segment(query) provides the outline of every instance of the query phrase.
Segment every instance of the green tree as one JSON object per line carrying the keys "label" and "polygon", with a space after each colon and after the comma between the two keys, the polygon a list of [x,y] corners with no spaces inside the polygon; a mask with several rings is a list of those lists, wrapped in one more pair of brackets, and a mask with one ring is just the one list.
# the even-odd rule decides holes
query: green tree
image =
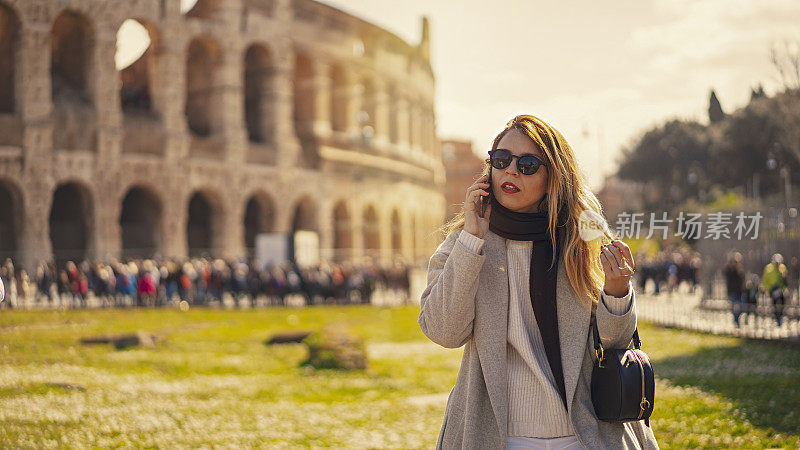
{"label": "green tree", "polygon": [[623,150],[623,158],[618,171],[620,178],[651,184],[657,189],[665,194],[653,204],[645,206],[653,208],[670,208],[691,196],[697,196],[700,190],[705,189],[707,182],[707,168],[709,161],[709,151],[710,143],[706,127],[699,123],[691,121],[671,120],[665,124],[646,131],[633,147]]}
{"label": "green tree", "polygon": [[774,192],[780,189],[781,183],[778,170],[767,168],[767,161],[771,158],[775,160],[777,169],[785,166],[790,169],[790,173],[796,177],[800,160],[800,94],[796,91],[787,91],[772,97],[756,97],[746,106],[728,117],[723,126],[722,136],[711,146],[711,157],[714,163],[710,165],[714,181],[727,188],[738,187],[752,179],[755,174],[759,174],[762,193]]}

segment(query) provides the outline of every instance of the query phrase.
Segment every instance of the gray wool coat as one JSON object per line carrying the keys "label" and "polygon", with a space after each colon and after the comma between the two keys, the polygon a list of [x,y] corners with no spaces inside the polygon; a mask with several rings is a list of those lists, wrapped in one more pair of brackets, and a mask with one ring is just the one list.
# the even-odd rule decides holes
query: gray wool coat
{"label": "gray wool coat", "polygon": [[[423,333],[434,342],[448,348],[456,348],[466,344],[456,382],[448,398],[436,448],[504,449],[507,432],[508,400],[506,364],[509,288],[505,239],[488,230],[481,255],[474,254],[458,243],[459,229],[449,234],[430,258],[427,276],[427,286],[421,297],[421,310],[418,321]],[[580,298],[569,284],[562,257],[559,261],[556,293],[561,354],[568,404],[568,415],[579,440],[586,448],[657,449],[658,445],[651,429],[642,421],[615,423],[599,421],[594,412],[590,391],[590,384],[594,353],[590,329],[592,301],[589,297]],[[605,348],[624,347],[629,343],[636,325],[635,292],[630,309],[622,316],[613,315],[600,301],[596,310],[598,329]]]}

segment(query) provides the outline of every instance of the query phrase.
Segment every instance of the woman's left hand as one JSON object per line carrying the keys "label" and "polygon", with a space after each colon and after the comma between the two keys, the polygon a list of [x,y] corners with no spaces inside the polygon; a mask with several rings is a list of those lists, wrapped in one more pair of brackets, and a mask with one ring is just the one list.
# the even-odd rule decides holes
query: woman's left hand
{"label": "woman's left hand", "polygon": [[601,247],[601,252],[600,257],[603,267],[605,279],[604,280],[604,292],[615,297],[624,297],[628,292],[629,281],[635,269],[632,255],[628,246],[620,240],[613,240],[612,242]]}

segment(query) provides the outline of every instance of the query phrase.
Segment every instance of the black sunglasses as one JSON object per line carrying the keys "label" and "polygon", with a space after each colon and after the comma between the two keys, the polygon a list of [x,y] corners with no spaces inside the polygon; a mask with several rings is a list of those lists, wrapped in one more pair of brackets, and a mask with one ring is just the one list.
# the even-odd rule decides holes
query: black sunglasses
{"label": "black sunglasses", "polygon": [[509,151],[505,149],[495,149],[488,152],[490,156],[489,161],[492,166],[497,169],[506,169],[511,163],[513,158],[517,158],[517,170],[524,175],[530,175],[536,173],[540,166],[547,166],[547,164],[536,156],[531,154],[520,156],[514,155]]}

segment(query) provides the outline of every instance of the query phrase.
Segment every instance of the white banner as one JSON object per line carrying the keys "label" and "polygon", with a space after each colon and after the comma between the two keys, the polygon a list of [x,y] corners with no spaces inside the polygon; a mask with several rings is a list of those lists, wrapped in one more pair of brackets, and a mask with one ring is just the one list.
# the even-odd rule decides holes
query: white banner
{"label": "white banner", "polygon": [[276,265],[281,264],[289,259],[288,248],[288,235],[285,233],[261,233],[256,235],[255,240],[255,252],[256,259],[261,268],[265,267],[268,264]]}
{"label": "white banner", "polygon": [[319,238],[316,232],[304,230],[297,230],[294,235],[294,256],[296,264],[301,268],[318,265],[320,252],[319,249]]}

